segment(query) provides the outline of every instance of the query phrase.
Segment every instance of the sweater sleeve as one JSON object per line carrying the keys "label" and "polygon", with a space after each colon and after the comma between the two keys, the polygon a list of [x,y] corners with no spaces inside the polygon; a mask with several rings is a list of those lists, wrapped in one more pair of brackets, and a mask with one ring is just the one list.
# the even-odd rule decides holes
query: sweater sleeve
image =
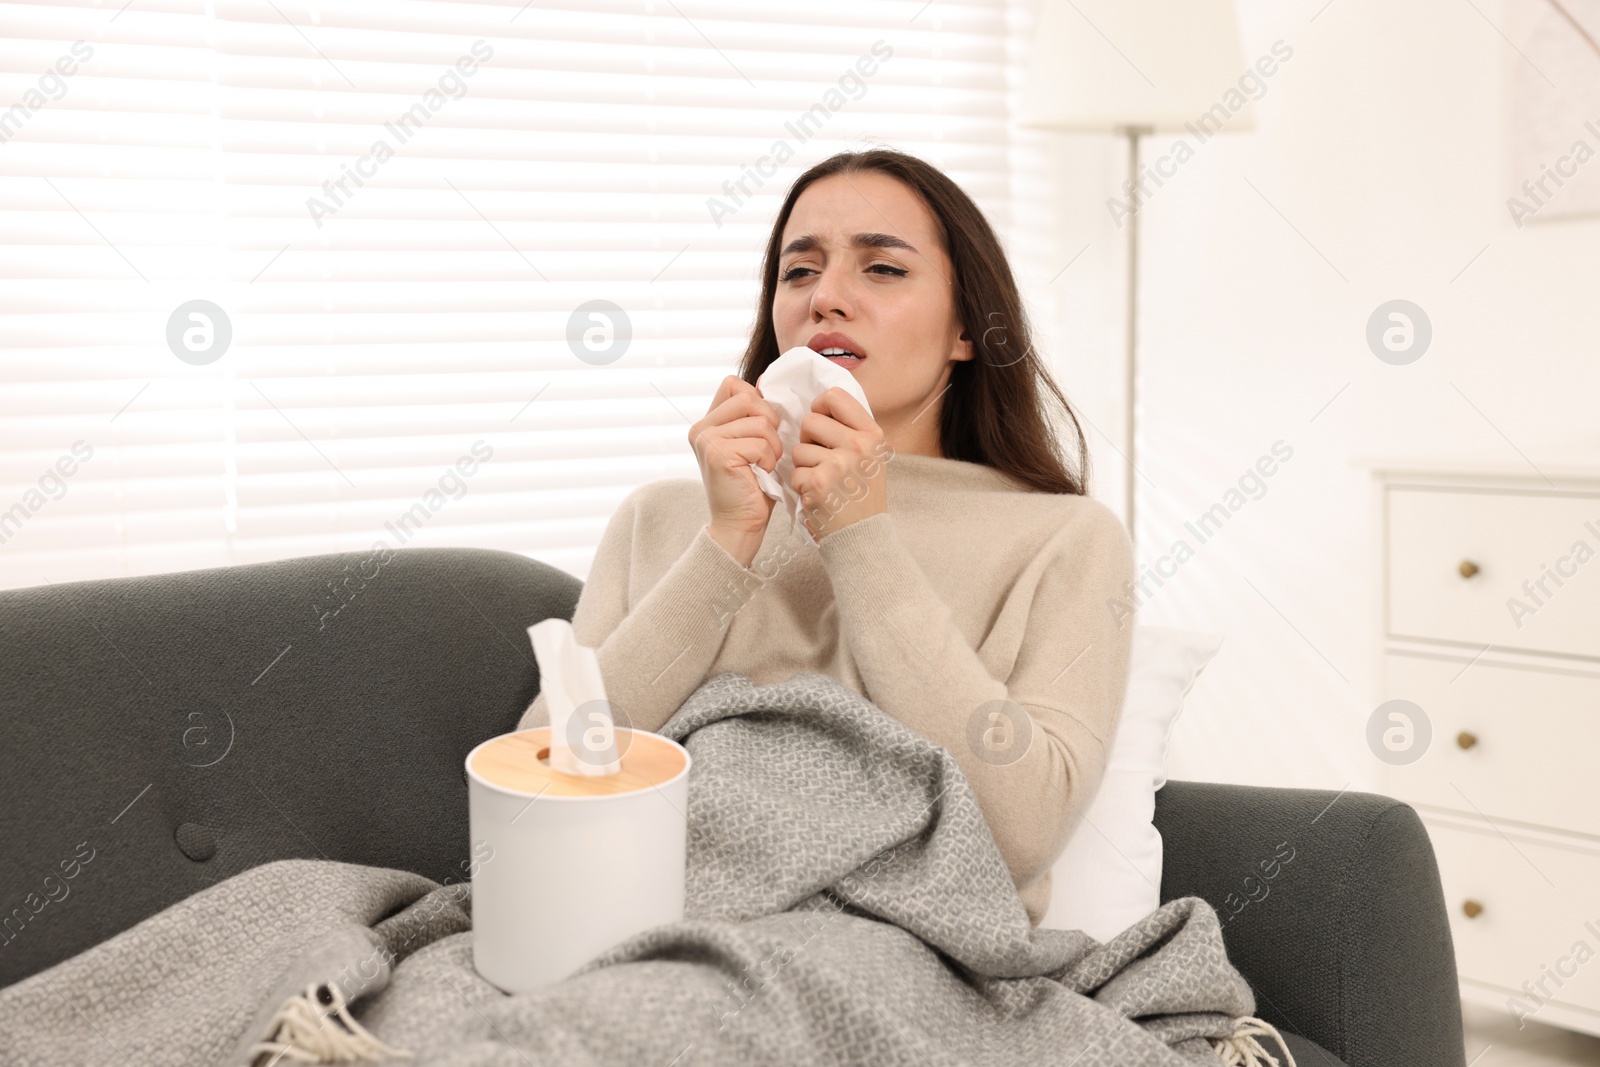
{"label": "sweater sleeve", "polygon": [[[648,485],[638,488],[622,501],[605,529],[571,621],[577,643],[594,648],[616,724],[656,733],[704,679],[727,636],[729,591],[759,579],[712,538],[704,525],[663,575],[633,605],[628,602],[635,583],[631,573],[634,548],[664,535],[650,524]],[[517,729],[549,725],[549,708],[542,689],[520,718]]]}
{"label": "sweater sleeve", "polygon": [[[1052,865],[1101,779],[1126,687],[1133,624],[1114,620],[1107,601],[1121,597],[1133,573],[1133,548],[1119,518],[1098,502],[1086,497],[1067,526],[1050,540],[1037,586],[1013,588],[1009,596],[1027,598],[1024,633],[1010,676],[993,678],[898,535],[888,513],[877,514],[824,536],[817,542],[833,586],[842,632],[873,702],[890,715],[951,751],[971,784],[1004,860],[1018,886],[1035,879]],[[1001,616],[1024,605],[1007,603]]]}

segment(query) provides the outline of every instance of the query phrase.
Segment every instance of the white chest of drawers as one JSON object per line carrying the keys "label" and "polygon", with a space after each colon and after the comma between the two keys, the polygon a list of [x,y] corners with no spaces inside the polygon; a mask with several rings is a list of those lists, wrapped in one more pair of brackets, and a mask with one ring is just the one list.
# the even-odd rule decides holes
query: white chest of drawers
{"label": "white chest of drawers", "polygon": [[1600,464],[1483,465],[1446,461],[1361,460],[1371,470],[1376,528],[1380,690],[1366,736],[1380,767],[1381,791],[1412,804],[1427,825],[1440,868],[1464,998],[1545,1023],[1600,1034]]}

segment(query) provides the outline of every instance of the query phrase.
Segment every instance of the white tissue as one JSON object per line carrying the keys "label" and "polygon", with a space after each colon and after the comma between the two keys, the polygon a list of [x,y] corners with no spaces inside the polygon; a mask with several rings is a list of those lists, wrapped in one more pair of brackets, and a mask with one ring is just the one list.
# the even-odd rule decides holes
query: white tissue
{"label": "white tissue", "polygon": [[765,369],[755,384],[763,396],[775,409],[779,418],[778,434],[783,453],[771,473],[752,463],[750,467],[764,493],[782,505],[793,526],[807,543],[815,545],[816,541],[804,523],[802,500],[789,485],[794,467],[792,453],[799,440],[801,420],[809,413],[817,396],[835,385],[844,389],[871,412],[865,393],[852,372],[805,346],[797,346],[785,352]]}
{"label": "white tissue", "polygon": [[[546,696],[551,732],[549,763],[552,769],[575,776],[603,776],[621,772],[615,737],[614,724],[594,649],[577,644],[570,622],[560,618],[551,618],[527,627],[540,671],[541,691]],[[582,714],[582,756],[568,745],[572,714]]]}

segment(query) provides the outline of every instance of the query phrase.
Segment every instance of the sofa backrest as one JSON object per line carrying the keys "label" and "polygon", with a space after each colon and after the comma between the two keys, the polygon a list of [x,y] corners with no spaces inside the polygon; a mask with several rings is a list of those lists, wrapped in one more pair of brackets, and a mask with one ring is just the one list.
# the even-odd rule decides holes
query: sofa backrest
{"label": "sofa backrest", "polygon": [[464,758],[477,742],[513,729],[540,686],[526,627],[548,617],[572,617],[582,584],[568,573],[511,552],[414,548],[321,556],[173,574],[49,585],[0,592],[0,948],[1,988],[107,939],[195,892],[253,866],[287,857],[320,858],[409,870],[441,882],[465,880],[470,849]]}

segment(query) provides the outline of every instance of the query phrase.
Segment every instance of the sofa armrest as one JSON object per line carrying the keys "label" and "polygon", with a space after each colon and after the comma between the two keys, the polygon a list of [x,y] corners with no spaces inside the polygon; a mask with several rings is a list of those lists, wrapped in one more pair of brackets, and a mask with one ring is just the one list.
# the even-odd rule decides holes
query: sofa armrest
{"label": "sofa armrest", "polygon": [[221,568],[0,590],[0,748],[8,757],[0,781],[0,838],[6,845],[0,912],[9,916],[40,883],[21,872],[50,871],[82,841],[99,856],[18,938],[7,935],[0,957],[0,987],[8,986],[99,943],[212,884],[261,864],[290,857],[321,858],[412,871],[441,882],[462,878],[471,851],[465,757],[479,742],[512,729],[540,686],[526,627],[551,617],[571,618],[583,585],[575,576],[517,553],[482,548],[417,548],[322,555]]}
{"label": "sofa armrest", "polygon": [[1197,894],[1218,912],[1230,960],[1254,987],[1261,1019],[1315,1041],[1353,1067],[1465,1067],[1462,1020],[1451,933],[1435,857],[1424,826],[1412,807],[1391,798],[1365,793],[1169,781],[1157,794],[1155,822],[1164,842],[1161,900]]}

